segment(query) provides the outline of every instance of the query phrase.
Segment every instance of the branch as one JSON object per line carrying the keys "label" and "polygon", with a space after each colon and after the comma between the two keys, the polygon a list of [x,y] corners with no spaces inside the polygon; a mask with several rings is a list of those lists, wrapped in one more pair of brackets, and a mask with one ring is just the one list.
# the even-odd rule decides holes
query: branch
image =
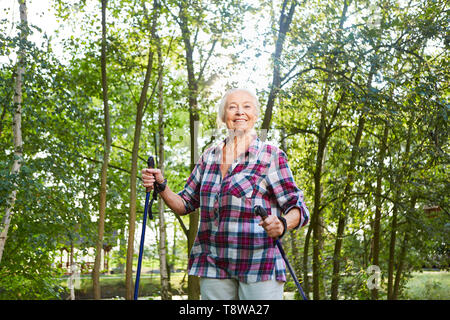
{"label": "branch", "polygon": [[327,137],[331,136],[332,133],[341,128],[346,126],[340,126],[332,127],[332,125],[334,122],[339,112],[340,108],[343,103],[346,96],[347,91],[345,90],[342,94],[333,112],[332,118],[326,127],[326,131],[325,136]]}
{"label": "branch", "polygon": [[[117,148],[125,151],[131,154],[132,154],[132,151],[120,146],[113,144],[111,144],[111,147]],[[97,141],[89,139],[85,139],[88,141],[96,144],[100,144]],[[143,157],[138,155],[138,158],[143,161],[145,162],[148,160]]]}
{"label": "branch", "polygon": [[130,92],[132,98],[136,105],[138,104],[138,102],[132,89],[126,76],[126,72],[123,72],[122,75],[124,75],[125,82]]}
{"label": "branch", "polygon": [[162,2],[164,6],[167,10],[177,23],[178,24],[182,23],[181,22],[178,18],[178,16],[173,13],[172,12],[170,9],[167,5],[166,1],[162,1]]}
{"label": "branch", "polygon": [[[112,144],[111,146],[115,148],[123,150],[131,154],[132,154],[132,151],[129,150],[123,147]],[[143,161],[145,162],[148,160],[138,155],[138,158]]]}
{"label": "branch", "polygon": [[217,40],[216,38],[213,42],[211,47],[208,53],[208,55],[205,61],[204,62],[203,67],[202,65],[198,76],[197,82],[201,81],[203,74],[205,68],[214,50],[214,48],[217,42]]}
{"label": "branch", "polygon": [[[296,129],[287,134],[283,137],[282,137],[280,142],[282,143],[285,139],[291,136],[295,135],[299,133],[305,133],[315,135],[318,139],[319,135],[319,134],[313,130],[304,129],[298,128],[296,128]],[[277,129],[282,129],[278,127],[277,127]]]}
{"label": "branch", "polygon": [[184,234],[185,232],[186,237],[188,237],[188,232],[189,234],[188,230],[185,225],[183,221],[179,215],[177,214],[175,214],[175,216],[179,222],[181,227],[182,227]]}
{"label": "branch", "polygon": [[282,87],[292,79],[304,73],[306,73],[310,71],[315,69],[316,68],[312,67],[302,70],[290,77],[285,81],[286,77],[297,67],[297,63],[285,76],[280,78],[281,83],[280,84],[280,88]]}
{"label": "branch", "polygon": [[[116,169],[120,171],[127,172],[125,173],[131,174],[131,171],[128,170],[111,164],[107,165],[112,168]],[[98,160],[88,157],[81,155],[80,156],[81,158],[92,162],[99,163],[103,163],[102,161]],[[137,176],[138,179],[141,179],[141,177]]]}
{"label": "branch", "polygon": [[354,82],[352,78],[350,78],[341,72],[336,72],[323,67],[317,66],[311,68],[317,70],[319,70],[328,73],[334,74],[340,76],[344,79],[353,84],[357,87],[363,92],[365,92],[365,89],[359,84],[355,82]]}
{"label": "branch", "polygon": [[[143,115],[145,114],[147,106],[148,106],[153,97],[157,86],[160,80],[161,76],[159,73],[158,76],[153,86],[152,92],[145,105],[143,111]],[[166,54],[166,58],[165,56],[163,65],[164,67],[165,62],[167,59],[171,49],[171,45],[173,40],[174,35],[172,33],[172,35]],[[158,34],[157,36],[156,34],[156,38],[159,38]]]}

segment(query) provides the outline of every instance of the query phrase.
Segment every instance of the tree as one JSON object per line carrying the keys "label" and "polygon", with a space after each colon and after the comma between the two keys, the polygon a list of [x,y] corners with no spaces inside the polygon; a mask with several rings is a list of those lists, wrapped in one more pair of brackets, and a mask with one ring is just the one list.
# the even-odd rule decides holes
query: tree
{"label": "tree", "polygon": [[[135,128],[134,135],[131,166],[130,185],[130,204],[128,246],[127,253],[126,276],[126,298],[130,300],[133,298],[133,292],[132,269],[134,249],[134,240],[136,217],[136,184],[138,168],[138,154],[140,142],[144,105],[145,107],[147,99],[147,94],[150,82],[153,64],[153,50],[150,46],[149,49],[147,67],[139,101],[137,105]],[[158,0],[153,1],[153,8],[151,29],[150,38],[152,44],[156,36],[157,19],[160,11]]]}
{"label": "tree", "polygon": [[[422,4],[382,3],[378,6],[363,2],[344,1],[337,3],[308,3],[312,13],[294,17],[291,24],[289,43],[279,65],[284,67],[297,60],[296,66],[284,72],[281,82],[283,90],[279,92],[280,110],[275,115],[277,129],[286,129],[286,139],[291,147],[287,150],[296,158],[292,169],[307,173],[312,172],[314,204],[310,225],[305,240],[303,265],[305,288],[308,288],[309,239],[313,235],[313,285],[315,299],[323,297],[329,283],[326,279],[331,278],[331,299],[339,298],[339,288],[344,288],[343,296],[348,293],[346,275],[342,275],[342,270],[360,272],[355,263],[358,258],[356,252],[364,248],[365,253],[359,268],[367,268],[367,262],[375,260],[382,268],[386,260],[382,253],[384,246],[381,235],[388,227],[385,219],[389,216],[392,206],[398,205],[396,209],[410,207],[400,201],[392,201],[392,182],[386,172],[391,172],[383,164],[390,160],[398,140],[391,137],[392,128],[406,125],[405,118],[411,112],[411,107],[404,109],[401,102],[408,101],[404,94],[410,90],[406,80],[414,78],[413,74],[425,76],[415,65],[420,61],[425,62],[420,51],[429,36],[442,39],[441,26],[442,3],[430,4],[433,9],[426,11]],[[438,102],[443,93],[423,84],[420,91],[430,99]],[[360,288],[358,294],[368,297],[369,291]],[[368,249],[369,239],[374,239],[375,248]],[[406,236],[405,246],[411,245],[412,240]],[[372,230],[365,229],[369,222],[374,223]],[[390,128],[384,136],[384,123]],[[305,155],[297,151],[296,147],[305,150]],[[444,53],[440,50],[435,59]],[[409,21],[416,21],[420,28]],[[417,5],[418,11],[410,9]],[[374,170],[383,165],[382,170]],[[332,238],[334,247],[330,245]]]}
{"label": "tree", "polygon": [[287,8],[288,0],[284,0],[283,2],[279,20],[279,26],[278,33],[275,46],[275,51],[273,55],[273,77],[268,99],[265,110],[262,124],[261,128],[266,134],[262,137],[265,141],[265,137],[270,127],[270,121],[271,123],[273,109],[276,97],[281,88],[281,59],[283,48],[286,38],[286,36],[289,30],[293,17],[297,3],[297,0],[292,0],[287,16],[285,12]]}
{"label": "tree", "polygon": [[[22,122],[23,82],[25,71],[26,62],[25,59],[25,53],[27,38],[29,31],[27,16],[26,0],[19,0],[20,22],[20,43],[18,53],[18,59],[15,77],[14,98],[14,107],[13,130],[14,152],[14,159],[11,171],[11,175],[18,175],[22,166],[23,158]],[[0,225],[0,264],[1,262],[13,212],[17,194],[17,185],[15,182],[13,188],[8,197],[6,210]]]}
{"label": "tree", "polygon": [[98,237],[96,245],[96,253],[94,267],[92,275],[93,281],[94,299],[101,299],[101,289],[99,281],[100,273],[101,254],[103,247],[103,241],[106,207],[107,181],[108,169],[111,145],[112,141],[111,137],[110,116],[108,100],[108,88],[106,66],[106,14],[107,0],[102,0],[102,34],[101,57],[101,75],[102,91],[104,110],[104,136],[105,142],[104,149],[103,162],[101,172],[101,180],[100,193],[99,208],[98,231]]}
{"label": "tree", "polygon": [[[161,293],[161,300],[171,300],[169,276],[168,259],[166,229],[166,225],[164,211],[164,202],[160,197],[159,202],[159,230],[160,234],[159,241],[160,273]],[[158,62],[158,123],[159,134],[158,149],[159,150],[158,161],[159,168],[164,176],[164,144],[164,102],[163,98],[164,92],[163,77],[164,65],[161,44],[161,40],[158,36],[156,39],[157,46]]]}

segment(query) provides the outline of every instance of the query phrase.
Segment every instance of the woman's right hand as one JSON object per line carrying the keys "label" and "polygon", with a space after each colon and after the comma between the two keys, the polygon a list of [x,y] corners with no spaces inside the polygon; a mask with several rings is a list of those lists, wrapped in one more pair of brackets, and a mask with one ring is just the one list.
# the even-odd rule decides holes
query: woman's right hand
{"label": "woman's right hand", "polygon": [[160,169],[146,168],[141,170],[142,175],[143,187],[153,189],[154,183],[155,181],[159,183],[163,183],[164,182],[164,178],[162,174]]}

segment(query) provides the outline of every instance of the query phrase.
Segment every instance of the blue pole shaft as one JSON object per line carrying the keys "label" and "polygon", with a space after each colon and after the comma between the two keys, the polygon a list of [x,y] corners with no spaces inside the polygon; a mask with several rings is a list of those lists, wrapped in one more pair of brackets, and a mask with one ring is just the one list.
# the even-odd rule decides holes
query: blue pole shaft
{"label": "blue pole shaft", "polygon": [[147,217],[148,207],[150,196],[150,192],[147,192],[146,195],[145,205],[144,209],[144,213],[142,229],[140,244],[139,253],[138,263],[136,276],[135,287],[134,296],[134,300],[138,300],[139,286],[140,277],[142,261],[145,238],[146,224]]}
{"label": "blue pole shaft", "polygon": [[296,276],[294,271],[287,258],[283,248],[279,240],[276,240],[276,244],[285,262],[286,266],[287,266],[292,277],[298,289],[304,300],[308,300],[304,292],[303,291],[301,286]]}

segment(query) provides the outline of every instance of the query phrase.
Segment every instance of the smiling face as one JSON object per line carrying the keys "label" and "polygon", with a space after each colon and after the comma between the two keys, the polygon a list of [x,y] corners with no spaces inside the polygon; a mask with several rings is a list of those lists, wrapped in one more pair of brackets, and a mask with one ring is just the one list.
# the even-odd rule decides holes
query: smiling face
{"label": "smiling face", "polygon": [[253,128],[258,116],[257,107],[256,108],[257,102],[253,96],[249,93],[245,91],[234,91],[228,95],[227,100],[225,105],[224,116],[225,123],[228,129],[245,132]]}

